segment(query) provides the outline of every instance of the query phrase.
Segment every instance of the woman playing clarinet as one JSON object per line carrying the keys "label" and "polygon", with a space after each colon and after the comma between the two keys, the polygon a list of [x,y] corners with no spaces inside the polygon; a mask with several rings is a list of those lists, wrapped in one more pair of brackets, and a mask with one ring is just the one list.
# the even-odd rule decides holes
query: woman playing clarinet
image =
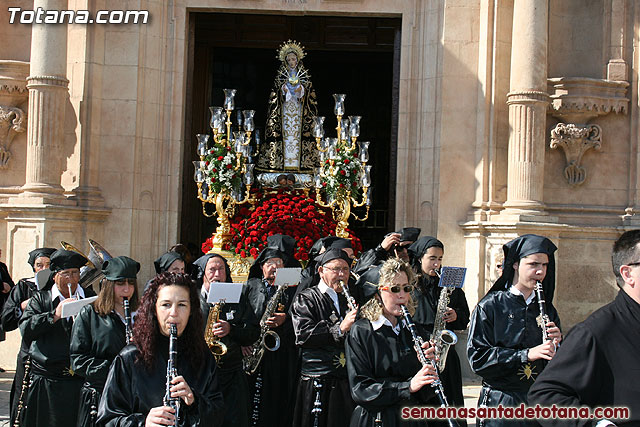
{"label": "woman playing clarinet", "polygon": [[[217,370],[214,357],[209,351],[204,340],[202,314],[200,308],[200,295],[196,283],[186,274],[161,273],[152,279],[142,298],[133,331],[133,344],[124,348],[111,365],[98,410],[98,426],[188,426],[215,425],[222,407],[222,395],[219,390]],[[177,341],[173,353],[169,351],[171,328],[176,328]],[[177,398],[178,404],[169,406],[163,403]],[[175,368],[169,373],[168,366]],[[180,415],[176,421],[176,411]]]}
{"label": "woman playing clarinet", "polygon": [[74,321],[70,347],[71,362],[74,374],[83,377],[85,381],[81,390],[78,413],[77,426],[95,426],[98,405],[111,363],[126,344],[126,331],[132,325],[127,325],[123,301],[127,299],[130,309],[135,310],[139,301],[136,285],[136,277],[141,265],[134,260],[125,256],[121,256],[104,262],[102,271],[105,277],[102,281],[98,299],[92,304],[85,306]]}
{"label": "woman playing clarinet", "polygon": [[[402,306],[406,306],[412,311],[411,291],[413,290],[414,276],[410,266],[400,259],[393,258],[384,262],[380,267],[372,268],[360,277],[360,284],[364,287],[365,298],[370,298],[361,309],[361,318],[353,325],[347,338],[346,349],[347,369],[353,398],[357,405],[351,417],[351,427],[362,426],[377,426],[394,427],[402,424],[401,415],[401,407],[423,404],[434,397],[434,392],[430,386],[436,379],[434,367],[429,363],[423,366],[417,356],[411,333],[402,324]],[[421,350],[429,360],[434,358],[434,350],[426,341]],[[424,337],[428,337],[428,333],[417,324],[418,332]]]}

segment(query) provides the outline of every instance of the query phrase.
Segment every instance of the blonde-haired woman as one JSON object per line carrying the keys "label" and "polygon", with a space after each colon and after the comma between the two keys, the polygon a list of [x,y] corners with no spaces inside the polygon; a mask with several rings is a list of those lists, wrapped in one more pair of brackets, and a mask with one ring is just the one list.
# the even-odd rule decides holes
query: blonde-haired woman
{"label": "blonde-haired woman", "polygon": [[[360,279],[367,301],[361,309],[361,317],[352,327],[348,336],[346,346],[347,369],[353,398],[357,406],[352,415],[350,426],[372,426],[381,425],[394,427],[401,424],[401,407],[427,403],[435,395],[430,387],[425,387],[435,380],[435,369],[430,365],[422,366],[417,357],[410,331],[403,327],[401,306],[406,306],[412,311],[411,293],[415,279],[414,273],[408,264],[397,258],[391,258],[383,263],[379,268],[370,269]],[[433,347],[428,348],[428,334],[418,326],[418,330],[426,343],[423,349],[429,358],[434,358]]]}

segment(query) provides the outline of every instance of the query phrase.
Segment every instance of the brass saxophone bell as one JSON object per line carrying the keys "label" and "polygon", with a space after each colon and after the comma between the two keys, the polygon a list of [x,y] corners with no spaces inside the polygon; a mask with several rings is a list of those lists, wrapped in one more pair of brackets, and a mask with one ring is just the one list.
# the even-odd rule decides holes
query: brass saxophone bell
{"label": "brass saxophone bell", "polygon": [[220,361],[221,357],[227,353],[227,346],[217,337],[213,334],[213,325],[219,322],[219,315],[225,302],[222,301],[215,304],[210,309],[205,330],[205,341],[211,352],[215,358],[216,362]]}

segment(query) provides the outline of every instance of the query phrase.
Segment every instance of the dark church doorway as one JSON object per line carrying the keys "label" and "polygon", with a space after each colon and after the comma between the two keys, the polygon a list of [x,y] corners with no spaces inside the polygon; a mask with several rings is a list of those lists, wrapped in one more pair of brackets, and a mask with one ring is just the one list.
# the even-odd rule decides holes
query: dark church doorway
{"label": "dark church doorway", "polygon": [[186,118],[184,141],[180,242],[199,245],[215,231],[216,221],[203,215],[201,203],[196,196],[192,161],[196,160],[196,133],[211,133],[209,106],[222,105],[224,88],[237,88],[236,109],[256,109],[255,126],[264,129],[269,94],[280,62],[276,57],[278,47],[289,39],[298,41],[305,49],[304,64],[309,71],[317,95],[319,115],[325,116],[325,130],[328,136],[335,136],[335,119],[332,93],[347,93],[346,106],[347,115],[362,115],[360,140],[369,140],[374,200],[366,223],[350,219],[350,226],[362,240],[365,249],[374,247],[394,225],[400,48],[401,18],[267,15],[191,12],[189,18]]}

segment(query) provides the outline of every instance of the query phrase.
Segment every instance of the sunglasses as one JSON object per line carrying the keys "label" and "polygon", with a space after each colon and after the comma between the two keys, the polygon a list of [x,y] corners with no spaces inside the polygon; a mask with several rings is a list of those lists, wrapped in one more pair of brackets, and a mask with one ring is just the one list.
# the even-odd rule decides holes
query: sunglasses
{"label": "sunglasses", "polygon": [[406,285],[402,286],[396,285],[392,285],[394,286],[384,286],[379,289],[389,291],[393,293],[398,293],[402,290],[407,293],[409,293],[413,291],[414,287],[411,285]]}

